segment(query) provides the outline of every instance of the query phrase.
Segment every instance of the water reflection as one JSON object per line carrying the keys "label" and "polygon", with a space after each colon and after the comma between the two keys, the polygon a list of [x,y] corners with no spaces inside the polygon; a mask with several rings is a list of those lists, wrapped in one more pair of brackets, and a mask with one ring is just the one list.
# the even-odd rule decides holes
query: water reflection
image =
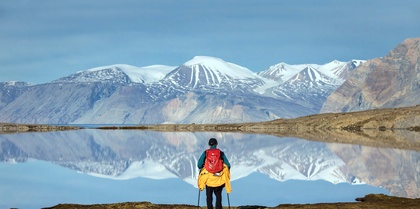
{"label": "water reflection", "polygon": [[[59,132],[11,134],[0,135],[0,184],[0,208],[12,207],[33,208],[45,207],[67,202],[84,204],[135,201],[150,201],[156,203],[168,203],[197,204],[196,178],[198,174],[196,164],[201,152],[207,148],[208,139],[214,137],[218,139],[220,148],[225,152],[231,164],[232,185],[231,204],[236,205],[256,204],[274,206],[283,203],[302,203],[352,201],[357,197],[370,193],[383,193],[407,197],[419,197],[420,152],[376,148],[351,145],[321,143],[292,138],[279,138],[274,136],[233,133],[181,133],[120,130],[86,130]],[[203,204],[205,195],[201,195]]]}

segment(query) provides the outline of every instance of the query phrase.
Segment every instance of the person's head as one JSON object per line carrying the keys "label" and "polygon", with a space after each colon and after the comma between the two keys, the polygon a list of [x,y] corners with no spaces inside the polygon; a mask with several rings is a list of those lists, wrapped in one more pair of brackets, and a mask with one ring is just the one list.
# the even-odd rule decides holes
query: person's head
{"label": "person's head", "polygon": [[213,146],[217,146],[218,144],[217,140],[214,138],[210,138],[208,144],[208,145],[212,147]]}

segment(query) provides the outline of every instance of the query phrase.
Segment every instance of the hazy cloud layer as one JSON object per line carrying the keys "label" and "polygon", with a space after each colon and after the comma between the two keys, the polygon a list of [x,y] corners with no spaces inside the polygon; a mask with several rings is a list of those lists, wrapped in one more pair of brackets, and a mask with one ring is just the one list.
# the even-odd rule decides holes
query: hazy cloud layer
{"label": "hazy cloud layer", "polygon": [[17,80],[39,83],[47,82],[72,73],[98,66],[121,63],[139,66],[145,66],[154,64],[179,65],[198,55],[214,56],[243,66],[255,71],[265,70],[269,66],[283,61],[291,64],[310,63],[322,64],[334,60],[347,61],[351,59],[369,59],[386,55],[391,49],[408,37],[420,37],[420,2],[416,0],[352,1],[275,0],[255,1],[206,1],[186,0],[170,1],[156,0],[152,1],[116,0],[101,1],[97,0],[63,0],[59,1],[51,0],[0,1],[0,45],[1,81]]}

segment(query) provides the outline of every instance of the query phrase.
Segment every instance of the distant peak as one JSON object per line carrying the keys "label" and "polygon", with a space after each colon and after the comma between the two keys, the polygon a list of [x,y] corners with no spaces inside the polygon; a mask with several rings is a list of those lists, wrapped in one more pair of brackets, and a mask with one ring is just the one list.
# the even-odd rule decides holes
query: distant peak
{"label": "distant peak", "polygon": [[207,56],[196,56],[192,59],[183,64],[186,66],[191,66],[200,64],[203,65],[211,65],[215,63],[225,62],[225,61],[219,58]]}
{"label": "distant peak", "polygon": [[6,81],[4,82],[0,82],[3,83],[8,86],[31,86],[36,84],[20,81]]}
{"label": "distant peak", "polygon": [[109,81],[118,79],[123,80],[120,82],[126,82],[128,81],[136,83],[149,83],[158,81],[164,78],[166,74],[176,68],[175,66],[155,65],[140,67],[124,64],[116,64],[112,65],[104,66],[97,67],[82,71],[78,71],[77,73],[63,78],[56,81],[88,82]]}
{"label": "distant peak", "polygon": [[305,70],[315,70],[316,68],[309,64],[308,63],[304,69]]}
{"label": "distant peak", "polygon": [[416,37],[418,38],[408,38],[403,41],[403,44],[411,44],[420,43],[420,37]]}

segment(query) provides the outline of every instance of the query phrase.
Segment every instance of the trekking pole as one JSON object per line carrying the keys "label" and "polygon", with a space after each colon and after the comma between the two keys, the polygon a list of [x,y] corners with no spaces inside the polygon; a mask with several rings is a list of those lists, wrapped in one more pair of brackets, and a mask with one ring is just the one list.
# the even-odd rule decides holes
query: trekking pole
{"label": "trekking pole", "polygon": [[[198,208],[200,208],[200,203],[199,205],[200,199],[200,195],[201,191],[199,185],[198,186],[198,192],[199,190],[198,197]],[[203,168],[201,168],[199,173],[198,178],[199,180],[200,174]]]}
{"label": "trekking pole", "polygon": [[198,198],[198,208],[200,208],[200,203],[199,205],[200,201],[200,194],[201,192],[199,187],[198,191],[199,189]]}
{"label": "trekking pole", "polygon": [[229,209],[230,209],[230,202],[229,197],[229,193],[227,193],[228,205]]}

